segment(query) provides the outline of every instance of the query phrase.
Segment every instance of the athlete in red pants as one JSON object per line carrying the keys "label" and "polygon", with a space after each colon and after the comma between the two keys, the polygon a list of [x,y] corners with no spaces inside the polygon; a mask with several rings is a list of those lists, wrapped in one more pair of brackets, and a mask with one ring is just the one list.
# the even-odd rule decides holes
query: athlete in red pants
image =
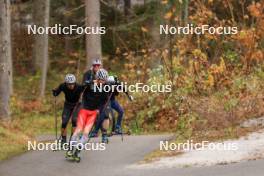
{"label": "athlete in red pants", "polygon": [[[78,149],[83,148],[84,144],[85,145],[88,140],[88,135],[96,119],[99,107],[100,107],[104,106],[107,102],[110,92],[101,92],[98,90],[94,90],[94,87],[92,83],[88,82],[86,82],[86,87],[83,93],[83,100],[82,104],[83,106],[81,110],[79,112],[77,122],[77,127],[72,137],[72,139],[70,143],[74,148],[73,150],[69,150],[66,155],[68,157],[73,157],[78,163],[80,160],[80,155],[79,157],[80,150]],[[108,78],[108,74],[106,70],[102,69],[99,69],[96,74],[96,77],[95,84],[105,85]],[[79,138],[80,134],[82,134],[81,138]]]}

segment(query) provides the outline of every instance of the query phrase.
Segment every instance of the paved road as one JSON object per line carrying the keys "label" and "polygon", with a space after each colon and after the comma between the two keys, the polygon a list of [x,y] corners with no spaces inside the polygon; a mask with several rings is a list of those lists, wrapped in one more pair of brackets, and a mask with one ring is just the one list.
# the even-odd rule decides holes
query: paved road
{"label": "paved road", "polygon": [[56,176],[60,175],[65,176],[86,176],[90,175],[97,176],[164,176],[162,175],[171,176],[229,176],[264,176],[263,170],[264,160],[259,160],[234,164],[218,166],[197,168],[177,168],[163,169],[159,168],[151,169],[141,169],[129,168],[129,166],[141,160],[146,154],[159,147],[159,141],[168,139],[171,137],[159,135],[153,136],[126,136],[124,142],[117,136],[112,138],[105,151],[86,151],[82,153],[82,159],[81,163],[73,163],[69,162],[64,159],[64,152],[40,151],[29,152],[0,163],[0,176]]}

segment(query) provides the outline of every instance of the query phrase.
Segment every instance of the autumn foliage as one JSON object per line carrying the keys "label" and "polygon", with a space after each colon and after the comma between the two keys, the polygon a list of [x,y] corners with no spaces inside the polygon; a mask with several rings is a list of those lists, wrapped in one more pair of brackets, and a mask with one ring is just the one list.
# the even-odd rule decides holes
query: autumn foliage
{"label": "autumn foliage", "polygon": [[[208,24],[212,26],[237,26],[239,30],[238,34],[234,35],[214,35],[210,34],[200,35],[176,35],[164,36],[156,46],[155,39],[146,31],[153,31],[149,21],[147,21],[140,26],[141,30],[142,39],[148,38],[147,42],[139,50],[128,51],[121,53],[126,61],[124,72],[121,79],[131,82],[136,80],[148,83],[169,83],[173,85],[173,90],[172,94],[160,94],[162,95],[151,94],[143,97],[139,95],[138,100],[133,106],[127,105],[130,110],[127,117],[132,118],[137,113],[137,118],[141,119],[142,125],[144,129],[153,130],[153,129],[160,130],[192,129],[198,126],[221,129],[236,125],[244,119],[258,116],[264,113],[262,107],[258,110],[254,109],[252,104],[260,107],[263,103],[263,93],[260,92],[263,86],[264,36],[264,1],[229,0],[219,1],[214,0],[202,1],[191,0],[188,5],[189,13],[188,22],[197,25]],[[160,6],[163,7],[162,24],[185,25],[183,10],[185,5],[185,1],[174,1],[164,0],[160,2]],[[255,87],[252,88],[253,81]],[[154,126],[150,126],[152,121]]]}

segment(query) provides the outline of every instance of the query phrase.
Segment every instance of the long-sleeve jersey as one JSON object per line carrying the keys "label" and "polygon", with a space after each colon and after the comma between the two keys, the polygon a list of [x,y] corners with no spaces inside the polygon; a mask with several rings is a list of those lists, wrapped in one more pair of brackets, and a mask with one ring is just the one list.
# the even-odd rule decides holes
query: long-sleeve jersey
{"label": "long-sleeve jersey", "polygon": [[86,87],[83,94],[82,102],[83,108],[91,110],[99,109],[101,107],[105,105],[109,97],[109,93],[107,92],[99,92],[94,90],[93,87],[93,80],[95,80],[95,74],[93,70],[91,69],[87,71],[86,71],[83,76],[83,84],[87,85],[86,86]]}
{"label": "long-sleeve jersey", "polygon": [[78,103],[79,99],[81,95],[81,94],[85,88],[85,86],[77,84],[75,86],[73,90],[71,90],[67,87],[66,83],[63,83],[59,85],[60,86],[56,88],[53,92],[54,96],[58,96],[62,91],[65,95],[65,103],[68,104],[73,104],[73,105],[77,103]]}
{"label": "long-sleeve jersey", "polygon": [[99,108],[104,106],[107,102],[111,93],[112,92],[102,92],[96,91],[92,88],[93,86],[94,85],[90,84],[85,88],[83,95],[83,100],[82,104],[84,109],[93,110],[99,109]]}
{"label": "long-sleeve jersey", "polygon": [[83,84],[88,82],[91,83],[92,83],[93,80],[95,80],[95,74],[93,70],[91,69],[90,69],[84,73],[83,78]]}
{"label": "long-sleeve jersey", "polygon": [[[111,96],[111,100],[115,100],[115,97],[119,95],[119,92],[117,88],[115,88]],[[112,83],[112,85],[116,85],[117,86],[122,84],[118,81],[114,82],[116,83]],[[129,95],[130,94],[126,91],[125,90],[124,88],[123,91],[121,92],[124,92],[128,97]]]}

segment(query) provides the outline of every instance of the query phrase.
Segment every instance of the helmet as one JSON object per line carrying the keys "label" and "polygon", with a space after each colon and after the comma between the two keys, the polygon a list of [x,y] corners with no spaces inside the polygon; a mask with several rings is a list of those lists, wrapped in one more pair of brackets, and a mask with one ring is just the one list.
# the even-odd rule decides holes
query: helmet
{"label": "helmet", "polygon": [[72,74],[67,74],[65,77],[65,83],[70,84],[76,83],[76,77]]}
{"label": "helmet", "polygon": [[98,59],[94,59],[92,63],[92,65],[101,65],[102,64],[100,59],[96,58]]}
{"label": "helmet", "polygon": [[96,79],[104,80],[107,81],[108,77],[108,72],[104,69],[99,69],[96,73],[96,77],[95,75]]}

